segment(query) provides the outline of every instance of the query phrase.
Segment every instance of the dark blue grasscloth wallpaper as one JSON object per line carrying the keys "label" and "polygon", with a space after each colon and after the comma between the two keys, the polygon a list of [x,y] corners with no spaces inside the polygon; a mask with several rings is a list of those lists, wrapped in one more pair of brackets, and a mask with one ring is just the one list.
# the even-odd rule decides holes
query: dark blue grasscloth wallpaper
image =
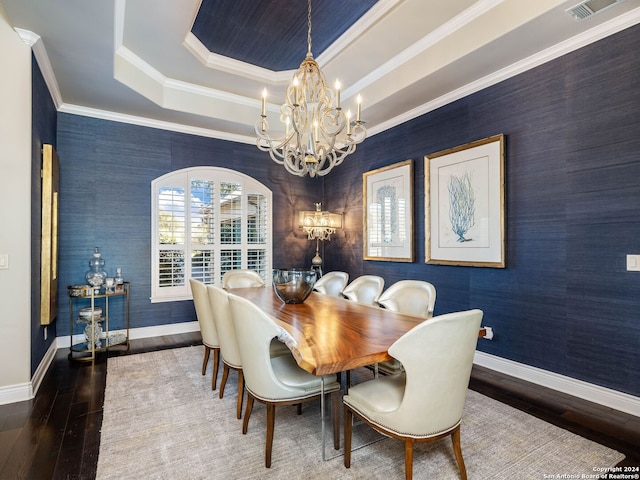
{"label": "dark blue grasscloth wallpaper", "polygon": [[313,255],[313,246],[297,227],[297,220],[289,212],[313,209],[313,203],[321,200],[321,183],[308,178],[301,179],[284,174],[282,169],[254,146],[61,113],[58,117],[58,149],[60,158],[60,282],[58,336],[69,335],[69,300],[66,286],[85,282],[84,278],[94,247],[99,246],[108,273],[114,276],[116,267],[122,267],[124,279],[131,282],[130,307],[130,327],[135,328],[196,320],[192,301],[150,303],[151,242],[151,181],[168,172],[194,166],[219,166],[243,172],[267,185],[273,192],[274,245],[273,266],[294,266],[307,265]]}
{"label": "dark blue grasscloth wallpaper", "polygon": [[34,56],[32,54],[32,174],[31,231],[31,249],[32,261],[31,272],[32,284],[31,307],[31,371],[33,375],[56,335],[57,321],[47,327],[47,340],[44,339],[44,328],[40,324],[40,312],[41,248],[41,218],[42,190],[41,174],[42,162],[42,144],[50,144],[56,147],[56,129],[57,115],[55,106],[43,77]]}
{"label": "dark blue grasscloth wallpaper", "polygon": [[[171,170],[197,165],[225,166],[254,176],[274,191],[274,265],[307,264],[314,247],[296,227],[298,209],[310,209],[321,197],[327,209],[345,213],[345,229],[324,246],[325,270],[347,270],[353,278],[361,274],[383,275],[387,285],[404,278],[430,280],[437,288],[436,314],[477,307],[485,310],[485,324],[494,327],[495,340],[479,340],[478,350],[640,397],[640,273],[625,271],[625,254],[640,252],[640,116],[640,25],[367,139],[343,165],[323,179],[299,179],[287,174],[252,145],[245,145],[65,114],[58,114],[58,150],[61,162],[60,279],[62,287],[82,281],[92,247],[100,246],[110,271],[120,265],[132,286],[131,321],[133,328],[194,320],[192,302],[150,304],[150,181]],[[506,134],[506,190],[507,269],[428,265],[424,263],[424,155],[499,133]],[[414,159],[416,261],[412,264],[362,260],[362,172],[407,159]],[[61,295],[57,335],[64,335],[68,318],[68,299]]]}
{"label": "dark blue grasscloth wallpaper", "polygon": [[[437,287],[436,315],[469,308],[484,310],[484,324],[494,327],[495,340],[479,340],[481,351],[627,393],[640,396],[640,272],[626,272],[626,254],[640,253],[640,98],[640,27],[634,27],[366,140],[339,174],[328,177],[325,186],[326,207],[345,212],[348,229],[327,246],[327,269],[344,269],[355,275],[366,273],[382,275],[388,285],[405,277],[431,281]],[[424,156],[499,133],[506,135],[506,199],[507,269],[425,265],[424,199]],[[416,263],[410,264],[362,261],[362,172],[407,159],[414,159]]]}

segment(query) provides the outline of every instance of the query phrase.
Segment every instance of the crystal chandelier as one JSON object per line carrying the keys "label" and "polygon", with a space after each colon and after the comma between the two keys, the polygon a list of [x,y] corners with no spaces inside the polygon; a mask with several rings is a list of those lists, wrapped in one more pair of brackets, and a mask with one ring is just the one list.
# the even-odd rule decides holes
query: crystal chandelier
{"label": "crystal chandelier", "polygon": [[316,240],[316,247],[315,256],[312,260],[312,267],[319,270],[320,274],[322,274],[321,270],[323,261],[319,253],[319,241],[329,241],[331,236],[338,229],[342,229],[342,215],[326,211],[322,211],[321,203],[315,203],[316,211],[301,211],[299,215],[299,224],[307,234],[309,240]]}
{"label": "crystal chandelier", "polygon": [[327,86],[325,77],[311,53],[311,0],[308,0],[308,51],[305,59],[294,74],[291,82],[287,89],[285,103],[280,106],[280,120],[284,125],[284,136],[274,139],[268,132],[269,128],[266,112],[266,102],[267,92],[265,87],[262,97],[262,110],[261,117],[255,124],[258,148],[263,151],[267,151],[275,162],[284,166],[289,173],[299,176],[324,176],[336,166],[341,164],[345,157],[355,151],[356,147],[366,136],[366,129],[361,118],[361,96],[357,97],[356,115],[353,121],[350,109],[345,114],[340,105],[340,84],[336,81],[335,92]]}
{"label": "crystal chandelier", "polygon": [[299,224],[307,234],[309,240],[314,240],[325,241],[330,240],[331,235],[335,233],[336,229],[342,228],[342,215],[321,210],[321,203],[315,203],[316,211],[301,211],[299,215]]}

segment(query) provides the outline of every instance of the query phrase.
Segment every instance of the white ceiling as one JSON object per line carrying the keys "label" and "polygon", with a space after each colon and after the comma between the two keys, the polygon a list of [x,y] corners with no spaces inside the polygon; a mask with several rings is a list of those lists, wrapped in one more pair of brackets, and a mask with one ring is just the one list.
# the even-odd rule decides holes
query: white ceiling
{"label": "white ceiling", "polygon": [[[10,21],[26,42],[31,43],[59,111],[123,121],[254,144],[253,126],[260,113],[260,93],[265,86],[270,90],[268,114],[275,115],[291,72],[274,72],[209,53],[189,31],[201,0],[0,0]],[[317,60],[331,85],[337,77],[343,85],[342,104],[346,107],[361,92],[363,99],[362,118],[366,121],[370,136],[640,22],[640,0],[624,0],[580,22],[564,11],[579,2],[552,0],[381,0]],[[306,45],[300,45],[300,61],[304,60]]]}

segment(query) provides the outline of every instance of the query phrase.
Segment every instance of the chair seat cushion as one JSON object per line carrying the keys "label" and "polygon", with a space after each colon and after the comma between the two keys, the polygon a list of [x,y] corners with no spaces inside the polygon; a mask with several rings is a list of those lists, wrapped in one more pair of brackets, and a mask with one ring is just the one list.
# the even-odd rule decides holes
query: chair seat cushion
{"label": "chair seat cushion", "polygon": [[343,399],[344,403],[350,406],[355,410],[363,413],[367,416],[371,413],[385,413],[393,411],[399,407],[404,395],[406,376],[404,372],[396,375],[386,376],[358,384],[349,388],[348,393]]}
{"label": "chair seat cushion", "polygon": [[395,359],[378,363],[379,370],[389,375],[399,373],[404,371],[404,367],[403,367],[402,363]]}
{"label": "chair seat cushion", "polygon": [[[310,373],[302,369],[296,362],[293,355],[289,354],[271,358],[271,362],[274,373],[282,383],[293,388],[298,388],[302,390],[306,393],[319,393],[321,388],[321,378]],[[335,375],[329,375],[325,377],[325,392],[327,393],[336,389],[340,386],[337,384]]]}
{"label": "chair seat cushion", "polygon": [[287,345],[276,339],[271,341],[270,348],[270,355],[273,359],[273,357],[277,357],[282,355],[286,355],[290,356],[291,352],[287,346]]}

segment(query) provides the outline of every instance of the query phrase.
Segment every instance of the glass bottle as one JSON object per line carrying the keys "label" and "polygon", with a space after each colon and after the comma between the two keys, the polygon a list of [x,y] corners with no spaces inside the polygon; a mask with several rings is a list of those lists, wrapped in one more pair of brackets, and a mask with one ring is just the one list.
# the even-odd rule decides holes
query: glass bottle
{"label": "glass bottle", "polygon": [[100,288],[103,284],[107,274],[104,270],[105,261],[102,257],[98,247],[95,247],[93,255],[89,263],[90,269],[85,276],[88,283],[90,285],[96,290]]}
{"label": "glass bottle", "polygon": [[124,289],[124,279],[122,275],[122,268],[117,266],[116,270],[115,283],[115,291],[118,292],[122,292]]}

